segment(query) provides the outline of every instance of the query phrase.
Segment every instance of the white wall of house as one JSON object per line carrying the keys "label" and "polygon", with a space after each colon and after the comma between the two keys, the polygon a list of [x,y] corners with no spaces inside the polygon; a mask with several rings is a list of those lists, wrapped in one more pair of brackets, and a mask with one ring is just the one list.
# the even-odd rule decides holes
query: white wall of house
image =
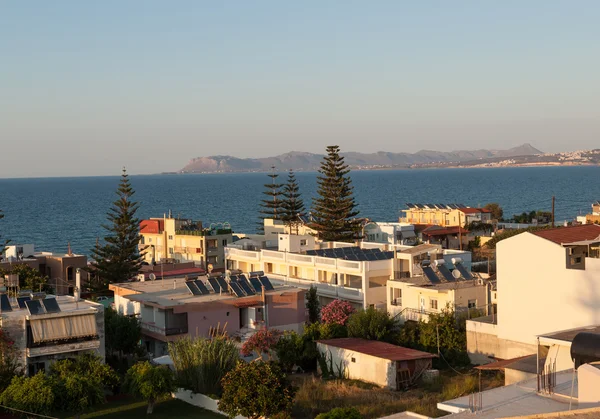
{"label": "white wall of house", "polygon": [[396,365],[395,361],[379,358],[349,350],[328,345],[321,343],[317,343],[317,349],[327,360],[331,359],[334,371],[337,373],[337,367],[343,368],[346,378],[359,380],[375,384],[390,389],[396,389]]}
{"label": "white wall of house", "polygon": [[567,257],[565,248],[552,242],[529,233],[524,233],[497,243],[498,330],[498,338],[530,344],[536,343],[536,336],[556,331],[600,324],[600,259],[585,258],[586,270],[566,269]]}
{"label": "white wall of house", "polygon": [[126,296],[122,296],[115,293],[114,298],[114,307],[117,312],[124,315],[132,315],[139,314],[141,311],[140,303],[129,300]]}
{"label": "white wall of house", "polygon": [[299,253],[303,252],[307,250],[311,250],[315,248],[315,236],[305,235],[281,234],[281,232],[278,237],[278,250],[288,252]]}

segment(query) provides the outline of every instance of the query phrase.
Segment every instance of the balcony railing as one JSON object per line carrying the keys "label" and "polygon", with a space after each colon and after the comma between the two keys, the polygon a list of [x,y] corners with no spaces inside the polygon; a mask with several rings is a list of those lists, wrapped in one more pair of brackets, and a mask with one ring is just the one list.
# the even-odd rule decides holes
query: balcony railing
{"label": "balcony railing", "polygon": [[187,326],[181,327],[173,327],[165,328],[154,325],[156,324],[143,322],[141,324],[141,328],[150,332],[159,334],[165,336],[170,336],[174,335],[187,334],[188,330]]}

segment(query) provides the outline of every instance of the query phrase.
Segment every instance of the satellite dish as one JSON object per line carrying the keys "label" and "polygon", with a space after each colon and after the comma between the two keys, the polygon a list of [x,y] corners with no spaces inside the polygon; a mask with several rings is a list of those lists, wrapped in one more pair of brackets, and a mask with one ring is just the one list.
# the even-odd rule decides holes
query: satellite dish
{"label": "satellite dish", "polygon": [[156,280],[156,275],[154,273],[150,273],[149,275],[149,279],[152,281]]}
{"label": "satellite dish", "polygon": [[456,269],[455,268],[452,272],[453,277],[456,279],[460,279],[461,275],[461,273]]}

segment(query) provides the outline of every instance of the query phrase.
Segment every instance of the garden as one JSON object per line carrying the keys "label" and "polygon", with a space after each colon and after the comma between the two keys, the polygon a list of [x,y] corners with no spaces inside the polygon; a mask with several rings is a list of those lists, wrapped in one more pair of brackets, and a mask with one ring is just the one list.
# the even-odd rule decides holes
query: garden
{"label": "garden", "polygon": [[[221,416],[171,397],[174,391],[182,389],[218,400],[218,409],[230,417],[241,415],[251,419],[263,417],[295,419],[376,418],[407,410],[435,417],[444,414],[436,408],[438,402],[470,394],[478,390],[480,382],[470,367],[466,351],[464,321],[448,309],[424,322],[401,325],[387,313],[371,308],[357,311],[347,302],[336,300],[321,308],[315,290],[311,288],[307,297],[308,323],[302,333],[263,328],[241,345],[220,329],[213,330],[209,337],[186,337],[169,343],[169,352],[174,368],[150,364],[139,345],[141,333],[137,319],[118,315],[109,308],[105,316],[107,364],[91,354],[55,362],[48,371],[25,378],[12,360],[10,338],[4,335],[0,368],[0,404],[12,413],[25,412],[62,418],[117,418],[141,415],[158,418],[175,417],[217,418]],[[416,381],[405,391],[385,390],[364,382],[349,380],[343,369],[332,368],[317,350],[317,339],[353,337],[387,342],[440,354],[434,367],[440,370],[440,377],[428,382]],[[501,376],[483,375],[483,389],[504,384]],[[245,357],[253,356],[253,362],[240,360],[240,354]]]}

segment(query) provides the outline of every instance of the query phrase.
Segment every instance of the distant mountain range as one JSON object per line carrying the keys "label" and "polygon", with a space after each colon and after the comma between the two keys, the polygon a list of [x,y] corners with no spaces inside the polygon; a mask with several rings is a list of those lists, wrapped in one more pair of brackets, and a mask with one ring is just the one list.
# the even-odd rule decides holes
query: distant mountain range
{"label": "distant mountain range", "polygon": [[[471,151],[461,150],[449,152],[422,150],[415,153],[396,153],[386,152],[366,153],[350,152],[342,153],[347,164],[354,169],[414,168],[419,167],[446,167],[463,164],[469,162],[470,165],[479,164],[489,161],[495,161],[522,156],[542,155],[541,151],[528,144],[523,145],[505,150],[488,150],[484,149]],[[257,172],[268,171],[273,165],[279,170],[314,171],[319,168],[323,155],[305,152],[292,151],[278,156],[262,158],[240,158],[220,155],[214,156],[193,158],[179,173],[207,173],[230,172]]]}

